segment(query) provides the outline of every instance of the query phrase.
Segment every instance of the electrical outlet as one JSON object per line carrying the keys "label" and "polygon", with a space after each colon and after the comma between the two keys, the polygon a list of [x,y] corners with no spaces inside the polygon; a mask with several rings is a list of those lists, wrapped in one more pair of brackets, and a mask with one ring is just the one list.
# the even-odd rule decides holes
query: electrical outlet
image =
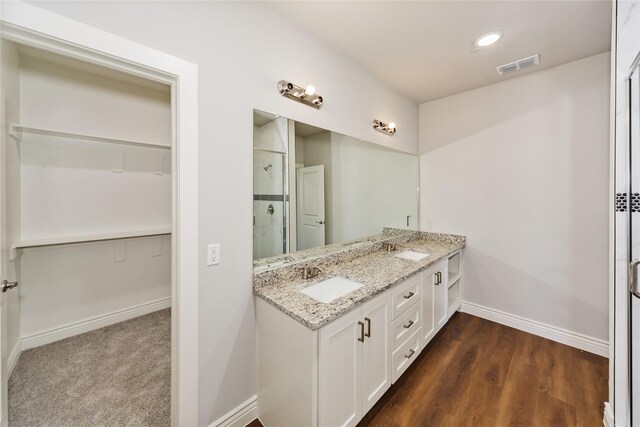
{"label": "electrical outlet", "polygon": [[220,245],[218,244],[210,244],[212,245],[208,245],[207,252],[207,264],[208,266],[215,265],[220,263]]}

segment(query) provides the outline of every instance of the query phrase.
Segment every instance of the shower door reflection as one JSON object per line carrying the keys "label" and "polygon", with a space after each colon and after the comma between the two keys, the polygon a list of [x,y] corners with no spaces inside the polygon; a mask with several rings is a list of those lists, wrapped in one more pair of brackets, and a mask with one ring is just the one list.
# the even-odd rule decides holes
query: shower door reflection
{"label": "shower door reflection", "polygon": [[288,199],[287,188],[287,159],[286,150],[288,138],[288,126],[287,119],[280,118],[261,125],[254,126],[253,189],[253,210],[254,214],[253,227],[253,254],[255,259],[277,256],[288,252],[288,246],[286,229],[287,225]]}

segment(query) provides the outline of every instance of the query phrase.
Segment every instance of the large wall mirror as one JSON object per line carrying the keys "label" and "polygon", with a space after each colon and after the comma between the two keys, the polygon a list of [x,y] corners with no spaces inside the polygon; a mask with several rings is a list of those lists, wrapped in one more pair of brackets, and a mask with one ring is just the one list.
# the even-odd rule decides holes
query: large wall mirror
{"label": "large wall mirror", "polygon": [[254,261],[327,245],[337,244],[381,233],[383,227],[416,229],[418,217],[419,162],[417,156],[254,109],[253,182],[254,193],[253,244]]}

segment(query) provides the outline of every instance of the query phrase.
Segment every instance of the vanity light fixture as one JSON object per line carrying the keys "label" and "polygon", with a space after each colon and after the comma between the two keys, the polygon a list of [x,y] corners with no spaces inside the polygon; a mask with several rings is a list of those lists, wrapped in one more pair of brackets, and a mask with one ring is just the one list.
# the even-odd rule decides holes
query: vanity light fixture
{"label": "vanity light fixture", "polygon": [[387,124],[377,119],[373,121],[373,129],[374,129],[382,133],[385,133],[392,136],[396,133],[396,125],[393,121]]}
{"label": "vanity light fixture", "polygon": [[322,96],[316,94],[314,85],[309,85],[305,88],[296,85],[284,80],[278,81],[278,89],[281,95],[317,109],[321,107],[323,103],[323,99]]}
{"label": "vanity light fixture", "polygon": [[502,38],[502,34],[500,31],[494,31],[482,35],[476,39],[475,44],[478,47],[486,47],[491,45],[495,43]]}

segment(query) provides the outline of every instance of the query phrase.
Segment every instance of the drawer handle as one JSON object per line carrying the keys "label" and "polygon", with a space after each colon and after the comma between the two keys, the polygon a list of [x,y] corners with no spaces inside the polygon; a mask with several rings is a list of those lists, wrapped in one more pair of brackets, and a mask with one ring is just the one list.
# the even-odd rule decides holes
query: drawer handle
{"label": "drawer handle", "polygon": [[371,336],[371,319],[366,317],[365,316],[365,320],[367,323],[367,331],[364,335],[364,336],[369,337]]}
{"label": "drawer handle", "polygon": [[415,353],[415,350],[413,349],[411,349],[409,353],[404,355],[404,357],[408,359],[412,357]]}
{"label": "drawer handle", "polygon": [[414,323],[414,321],[413,320],[409,320],[408,322],[403,325],[404,328],[409,329]]}
{"label": "drawer handle", "polygon": [[414,296],[414,293],[412,292],[407,293],[409,294],[404,295],[405,300],[406,299],[409,299]]}
{"label": "drawer handle", "polygon": [[440,285],[442,283],[441,280],[441,272],[436,272],[435,274],[436,278],[436,282],[435,285]]}
{"label": "drawer handle", "polygon": [[364,342],[364,323],[360,321],[358,321],[358,325],[360,326],[360,336],[357,341]]}

